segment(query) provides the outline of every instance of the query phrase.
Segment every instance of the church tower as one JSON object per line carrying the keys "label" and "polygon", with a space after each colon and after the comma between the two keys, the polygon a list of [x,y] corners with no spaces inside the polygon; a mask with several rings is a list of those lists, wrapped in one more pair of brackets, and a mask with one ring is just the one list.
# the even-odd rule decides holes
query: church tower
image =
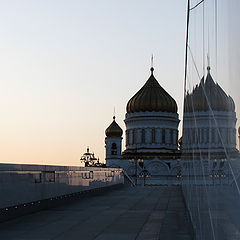
{"label": "church tower", "polygon": [[105,132],[106,136],[105,140],[106,156],[106,165],[109,167],[118,167],[118,162],[121,158],[122,150],[122,136],[123,132],[119,125],[117,124],[115,120],[115,116],[113,117],[113,121],[110,125],[106,130]]}

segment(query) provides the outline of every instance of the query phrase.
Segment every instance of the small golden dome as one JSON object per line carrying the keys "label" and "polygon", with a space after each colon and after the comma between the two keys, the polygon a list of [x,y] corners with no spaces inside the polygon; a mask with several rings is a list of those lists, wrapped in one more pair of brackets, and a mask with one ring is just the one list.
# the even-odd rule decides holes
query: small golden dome
{"label": "small golden dome", "polygon": [[177,113],[177,105],[174,99],[163,89],[155,78],[153,74],[154,69],[152,67],[151,70],[151,74],[149,78],[143,87],[128,101],[126,109],[127,113],[140,112],[147,112],[145,111],[154,112],[166,112]]}
{"label": "small golden dome", "polygon": [[105,133],[107,137],[121,137],[123,133],[122,129],[120,127],[116,122],[115,120],[115,116],[113,117],[113,121],[110,125],[106,130]]}
{"label": "small golden dome", "polygon": [[211,110],[218,111],[235,111],[235,105],[233,99],[229,96],[227,96],[223,89],[216,83],[214,81],[210,73],[210,67],[208,67],[208,73],[205,81],[205,83],[203,77],[199,85],[196,86],[194,90],[189,94],[188,92],[185,98],[184,110],[185,112],[202,111],[209,111],[211,106]]}

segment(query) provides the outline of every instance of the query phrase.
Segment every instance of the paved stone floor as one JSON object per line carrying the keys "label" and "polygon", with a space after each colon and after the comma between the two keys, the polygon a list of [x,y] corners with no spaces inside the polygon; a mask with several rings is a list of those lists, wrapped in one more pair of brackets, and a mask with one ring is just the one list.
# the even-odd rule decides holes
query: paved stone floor
{"label": "paved stone floor", "polygon": [[125,187],[104,193],[97,196],[93,196],[62,206],[42,211],[0,224],[0,239],[37,240],[57,239],[60,240],[68,239],[93,240],[140,240],[187,240],[192,239],[191,226],[184,204],[180,187],[175,187],[159,186],[157,187]]}

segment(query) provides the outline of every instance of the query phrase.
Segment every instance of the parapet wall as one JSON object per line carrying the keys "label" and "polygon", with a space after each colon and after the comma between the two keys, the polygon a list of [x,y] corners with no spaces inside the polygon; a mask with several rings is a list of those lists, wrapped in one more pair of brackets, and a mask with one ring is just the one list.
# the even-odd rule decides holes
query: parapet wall
{"label": "parapet wall", "polygon": [[60,197],[86,191],[88,190],[99,189],[125,183],[124,182],[124,178],[122,174],[122,170],[117,168],[103,168],[60,166],[36,165],[14,164],[0,164],[0,209],[11,207],[17,206],[28,203],[34,204],[43,200]]}

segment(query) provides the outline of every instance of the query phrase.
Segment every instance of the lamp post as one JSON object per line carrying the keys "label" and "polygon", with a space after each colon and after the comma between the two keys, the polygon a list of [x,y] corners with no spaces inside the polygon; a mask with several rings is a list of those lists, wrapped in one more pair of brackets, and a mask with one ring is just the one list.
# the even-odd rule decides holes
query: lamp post
{"label": "lamp post", "polygon": [[147,178],[151,176],[148,170],[146,170],[144,166],[144,169],[144,170],[141,171],[139,175],[140,178],[143,178],[144,182],[143,186],[144,185],[145,187],[146,183],[145,185],[146,181],[146,177]]}
{"label": "lamp post", "polygon": [[139,159],[135,158],[133,159],[129,159],[128,161],[132,163],[134,163],[134,175],[133,175],[135,178],[135,184],[137,187],[138,169],[138,164],[142,169],[143,167],[144,160],[143,159]]}
{"label": "lamp post", "polygon": [[142,168],[143,168],[144,160],[142,159],[135,159],[135,175],[136,179],[135,183],[137,187],[137,180],[138,176],[137,171],[138,165]]}
{"label": "lamp post", "polygon": [[176,177],[178,177],[176,178],[180,181],[182,178],[181,170],[179,170]]}

